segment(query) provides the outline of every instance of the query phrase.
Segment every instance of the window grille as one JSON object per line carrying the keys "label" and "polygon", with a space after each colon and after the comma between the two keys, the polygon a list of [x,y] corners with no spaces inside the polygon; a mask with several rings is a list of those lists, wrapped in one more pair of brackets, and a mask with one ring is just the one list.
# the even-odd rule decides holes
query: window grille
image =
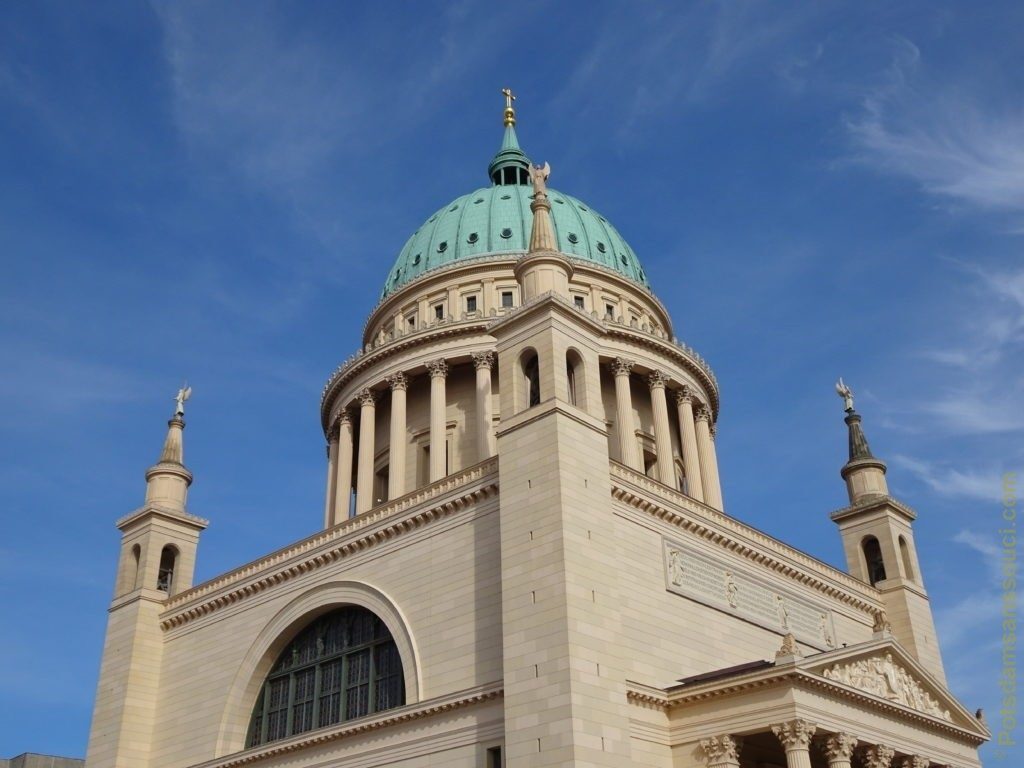
{"label": "window grille", "polygon": [[346,607],[327,614],[317,619],[297,636],[278,657],[257,698],[250,724],[247,746],[251,747],[396,707],[405,703],[404,679],[401,661],[396,645],[385,624],[370,611],[357,607]]}

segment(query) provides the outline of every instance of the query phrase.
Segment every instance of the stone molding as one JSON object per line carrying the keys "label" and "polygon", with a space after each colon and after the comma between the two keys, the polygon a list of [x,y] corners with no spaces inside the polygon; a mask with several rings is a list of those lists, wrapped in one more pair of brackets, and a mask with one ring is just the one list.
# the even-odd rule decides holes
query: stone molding
{"label": "stone molding", "polygon": [[392,391],[399,390],[406,391],[408,388],[408,378],[404,372],[396,372],[385,379]]}
{"label": "stone molding", "polygon": [[786,750],[801,749],[809,749],[811,740],[817,730],[817,726],[800,718],[770,726],[771,730]]}
{"label": "stone molding", "polygon": [[952,718],[950,711],[942,708],[938,702],[907,669],[893,661],[891,654],[887,653],[883,656],[879,655],[850,661],[842,664],[838,663],[826,668],[822,673],[825,678],[859,689],[873,695],[951,722]]}
{"label": "stone molding", "polygon": [[615,461],[609,461],[613,498],[671,525],[697,535],[754,562],[761,568],[766,567],[796,581],[803,583],[870,615],[882,607],[877,590],[819,560],[725,514],[655,481]]}
{"label": "stone molding", "polygon": [[703,751],[706,763],[710,766],[722,763],[737,763],[742,745],[742,738],[727,734],[719,736],[712,737],[700,740],[700,747]]}
{"label": "stone molding", "polygon": [[204,529],[209,526],[209,520],[203,518],[184,511],[152,504],[148,504],[118,519],[115,524],[117,528],[122,529],[129,524],[150,514],[166,518],[195,528]]}
{"label": "stone molding", "polygon": [[[378,507],[261,559],[176,595],[167,601],[167,608],[161,616],[161,628],[167,630],[177,627],[327,564],[388,541],[496,495],[497,491],[497,457],[482,462]],[[430,503],[458,490],[463,492],[434,506]],[[357,532],[379,524],[380,528],[355,536]]]}
{"label": "stone molding", "polygon": [[475,370],[485,369],[491,370],[495,361],[495,353],[491,351],[474,353],[473,352],[472,358]]}
{"label": "stone molding", "polygon": [[846,733],[836,733],[826,736],[821,743],[821,748],[824,755],[829,761],[844,760],[850,760],[858,743],[858,739],[851,735]]}
{"label": "stone molding", "polygon": [[502,697],[504,692],[501,681],[412,704],[387,710],[380,714],[342,723],[336,726],[306,732],[300,735],[199,764],[192,768],[232,768],[247,765],[359,734],[366,733],[467,707]]}
{"label": "stone molding", "polygon": [[895,755],[895,751],[891,748],[885,745],[880,744],[867,746],[863,748],[860,754],[864,768],[890,768],[893,759]]}

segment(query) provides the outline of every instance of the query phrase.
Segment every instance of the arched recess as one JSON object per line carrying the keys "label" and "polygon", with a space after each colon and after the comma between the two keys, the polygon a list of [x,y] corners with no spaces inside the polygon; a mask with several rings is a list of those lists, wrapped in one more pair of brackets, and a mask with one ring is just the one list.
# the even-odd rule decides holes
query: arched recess
{"label": "arched recess", "polygon": [[566,353],[567,402],[584,410],[588,410],[586,370],[583,357],[575,348],[569,348]]}
{"label": "arched recess", "polygon": [[415,703],[421,700],[421,676],[418,649],[406,619],[397,606],[385,593],[367,584],[353,581],[337,581],[311,588],[284,607],[269,621],[252,644],[242,661],[229,690],[218,734],[217,757],[237,752],[244,748],[252,708],[266,678],[279,655],[297,634],[319,616],[346,605],[361,606],[377,615],[388,628],[397,646],[403,667],[406,705]]}
{"label": "arched recess", "polygon": [[899,545],[905,578],[916,581],[917,575],[913,566],[913,559],[909,545],[904,536],[899,535]]}
{"label": "arched recess", "polygon": [[168,593],[168,595],[173,595],[176,591],[176,571],[180,555],[178,548],[173,545],[169,544],[162,547],[160,558],[156,584],[154,588]]}
{"label": "arched recess", "polygon": [[861,550],[865,566],[865,573],[868,579],[869,583],[873,586],[887,578],[885,565],[879,541],[876,537],[870,535],[863,538],[861,542]]}
{"label": "arched recess", "polygon": [[540,374],[538,353],[531,347],[522,352],[519,359],[520,367],[520,389],[517,412],[524,410],[538,404],[540,400]]}

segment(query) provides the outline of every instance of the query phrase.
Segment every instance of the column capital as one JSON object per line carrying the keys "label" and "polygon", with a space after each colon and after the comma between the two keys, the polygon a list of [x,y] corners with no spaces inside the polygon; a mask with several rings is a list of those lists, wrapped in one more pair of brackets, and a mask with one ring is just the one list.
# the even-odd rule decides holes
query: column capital
{"label": "column capital", "polygon": [[861,753],[861,758],[864,768],[890,768],[895,752],[891,747],[879,744],[864,747]]}
{"label": "column capital", "polygon": [[808,748],[811,740],[816,730],[816,726],[803,719],[796,719],[771,726],[772,731],[786,750],[804,748]]}
{"label": "column capital", "polygon": [[929,758],[919,755],[911,755],[913,756],[904,757],[900,763],[901,768],[929,768],[930,762]]}
{"label": "column capital", "polygon": [[443,378],[447,376],[448,372],[448,366],[446,361],[444,358],[427,362],[426,365],[431,378]]}
{"label": "column capital", "polygon": [[840,760],[849,761],[852,757],[854,750],[858,743],[857,739],[851,735],[846,733],[836,733],[827,736],[821,743],[821,747],[825,756],[829,761]]}
{"label": "column capital", "polygon": [[694,395],[692,390],[689,386],[684,384],[675,394],[676,400],[678,404],[692,403],[694,399]]}
{"label": "column capital", "polygon": [[376,401],[377,394],[368,388],[365,388],[358,393],[357,398],[361,406],[374,406]]}
{"label": "column capital", "polygon": [[712,440],[715,440],[717,433],[717,424],[709,423],[709,434]]}
{"label": "column capital", "polygon": [[739,755],[742,745],[742,738],[727,734],[700,740],[700,746],[704,753],[706,764],[713,765],[728,761],[738,763]]}
{"label": "column capital", "polygon": [[494,352],[490,351],[480,352],[472,354],[473,363],[476,370],[485,369],[492,369],[495,358]]}
{"label": "column capital", "polygon": [[633,361],[619,357],[616,357],[608,366],[610,371],[616,376],[628,376],[635,364]]}
{"label": "column capital", "polygon": [[706,405],[702,403],[698,403],[694,409],[694,413],[695,421],[700,422],[702,421],[710,423],[710,413]]}
{"label": "column capital", "polygon": [[334,425],[337,428],[344,424],[352,424],[352,412],[347,408],[342,408],[337,415]]}
{"label": "column capital", "polygon": [[660,371],[655,370],[647,376],[647,380],[649,387],[653,390],[657,388],[665,389],[666,385],[670,380],[666,374]]}
{"label": "column capital", "polygon": [[389,384],[391,391],[400,390],[407,390],[408,386],[408,377],[402,372],[398,372],[386,378],[386,382]]}

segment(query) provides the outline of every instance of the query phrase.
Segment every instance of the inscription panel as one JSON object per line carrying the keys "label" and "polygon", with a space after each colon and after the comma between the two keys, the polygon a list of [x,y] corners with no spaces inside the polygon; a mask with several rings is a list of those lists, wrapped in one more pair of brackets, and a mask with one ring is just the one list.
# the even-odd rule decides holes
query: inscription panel
{"label": "inscription panel", "polygon": [[728,613],[782,634],[791,633],[801,642],[822,650],[836,648],[834,618],[830,609],[804,597],[779,588],[752,572],[715,559],[693,547],[665,538],[663,544],[666,586],[667,590]]}

